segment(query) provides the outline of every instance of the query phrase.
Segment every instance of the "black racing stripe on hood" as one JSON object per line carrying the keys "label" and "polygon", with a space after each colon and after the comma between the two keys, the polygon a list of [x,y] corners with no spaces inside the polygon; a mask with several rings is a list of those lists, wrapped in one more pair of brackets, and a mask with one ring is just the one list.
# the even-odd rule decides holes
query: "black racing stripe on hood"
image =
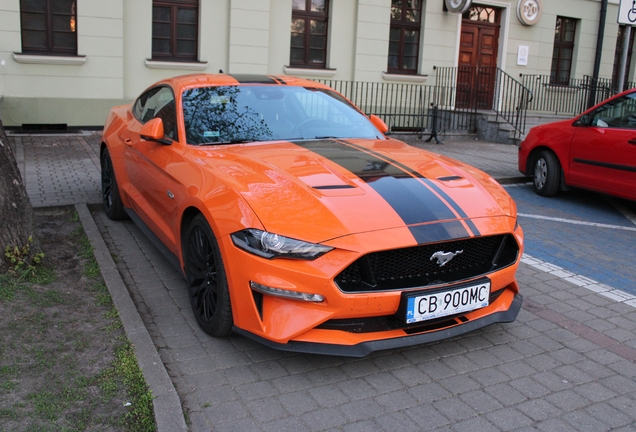
{"label": "black racing stripe on hood", "polygon": [[269,76],[252,74],[228,74],[237,81],[242,84],[278,84],[278,82]]}
{"label": "black racing stripe on hood", "polygon": [[450,222],[443,222],[436,224],[432,224],[409,227],[412,234],[416,239],[418,244],[430,243],[448,240],[449,238],[456,239],[468,237],[468,234],[463,224],[458,221],[454,221]]}
{"label": "black racing stripe on hood", "polygon": [[[396,212],[411,230],[418,243],[430,241],[426,239],[433,238],[437,241],[468,237],[471,236],[460,222],[458,226],[451,224],[433,224],[418,226],[417,225],[443,220],[456,219],[455,213],[428,188],[417,179],[395,166],[375,156],[343,143],[331,140],[317,140],[315,141],[300,141],[295,144],[320,155],[343,167],[357,176],[377,192]],[[430,234],[424,234],[428,229],[432,230]]]}
{"label": "black racing stripe on hood", "polygon": [[455,211],[464,221],[475,236],[481,235],[478,229],[468,217],[464,210],[445,192],[436,184],[431,180],[426,178],[416,171],[413,170],[407,166],[395,160],[384,155],[380,155],[371,149],[359,146],[353,143],[345,142],[349,145],[373,154],[377,154],[382,158],[390,161],[390,163],[404,171],[408,172],[411,176],[422,180],[432,189],[442,197]]}

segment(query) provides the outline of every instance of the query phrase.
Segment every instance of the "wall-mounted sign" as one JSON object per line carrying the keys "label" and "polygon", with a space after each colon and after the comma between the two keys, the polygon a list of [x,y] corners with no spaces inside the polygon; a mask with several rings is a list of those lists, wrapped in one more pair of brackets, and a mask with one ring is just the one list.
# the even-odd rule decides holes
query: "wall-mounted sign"
{"label": "wall-mounted sign", "polygon": [[636,4],[631,0],[620,0],[619,10],[617,22],[620,24],[631,25],[631,26],[636,25]]}
{"label": "wall-mounted sign", "polygon": [[528,63],[529,47],[524,45],[518,45],[518,50],[517,65],[522,66],[527,66]]}
{"label": "wall-mounted sign", "polygon": [[447,10],[451,12],[456,13],[462,14],[470,8],[472,4],[472,0],[444,0],[444,4]]}
{"label": "wall-mounted sign", "polygon": [[530,26],[538,23],[541,17],[542,13],[542,0],[519,0],[517,7],[517,16],[519,21],[524,25]]}

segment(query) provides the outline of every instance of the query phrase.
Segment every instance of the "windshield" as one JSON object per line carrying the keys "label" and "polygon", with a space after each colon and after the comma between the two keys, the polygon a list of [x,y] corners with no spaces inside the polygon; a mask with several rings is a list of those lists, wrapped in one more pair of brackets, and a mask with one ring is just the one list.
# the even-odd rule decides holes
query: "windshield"
{"label": "windshield", "polygon": [[289,86],[215,86],[189,89],[183,92],[182,101],[186,135],[188,144],[203,144],[230,143],[271,140],[292,140],[334,138],[380,138],[381,135],[365,116],[351,106],[344,98],[332,91],[320,89]]}

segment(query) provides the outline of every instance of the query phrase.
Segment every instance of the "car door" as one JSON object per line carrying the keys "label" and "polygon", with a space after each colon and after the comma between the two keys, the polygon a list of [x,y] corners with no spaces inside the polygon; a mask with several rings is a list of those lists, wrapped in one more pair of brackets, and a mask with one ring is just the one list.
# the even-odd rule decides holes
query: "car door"
{"label": "car door", "polygon": [[582,118],[574,134],[570,150],[568,184],[583,187],[626,197],[636,198],[636,91],[608,102]]}
{"label": "car door", "polygon": [[[133,116],[129,119],[126,135],[121,137],[125,145],[124,159],[131,190],[129,192],[134,210],[137,214],[169,248],[173,248],[175,240],[168,219],[173,213],[174,204],[168,188],[169,178],[167,171],[168,165],[173,158],[173,153],[178,146],[176,120],[175,99],[171,88],[167,86],[161,86],[152,89],[142,95],[133,107]],[[165,138],[171,140],[172,144],[161,143],[145,139],[139,134],[143,125],[150,120],[158,117],[163,121]]]}

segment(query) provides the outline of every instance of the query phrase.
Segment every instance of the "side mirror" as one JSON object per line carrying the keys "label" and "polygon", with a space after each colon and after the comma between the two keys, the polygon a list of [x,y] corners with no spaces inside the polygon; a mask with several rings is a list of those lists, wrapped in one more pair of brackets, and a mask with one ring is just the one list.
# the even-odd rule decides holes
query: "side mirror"
{"label": "side mirror", "polygon": [[140,131],[141,138],[146,140],[151,141],[157,142],[163,145],[168,145],[173,144],[171,140],[165,138],[164,132],[163,123],[161,118],[156,117],[150,120],[143,125]]}
{"label": "side mirror", "polygon": [[389,129],[385,122],[379,117],[373,114],[371,114],[370,116],[369,114],[369,118],[372,123],[381,133],[385,134],[387,133]]}

